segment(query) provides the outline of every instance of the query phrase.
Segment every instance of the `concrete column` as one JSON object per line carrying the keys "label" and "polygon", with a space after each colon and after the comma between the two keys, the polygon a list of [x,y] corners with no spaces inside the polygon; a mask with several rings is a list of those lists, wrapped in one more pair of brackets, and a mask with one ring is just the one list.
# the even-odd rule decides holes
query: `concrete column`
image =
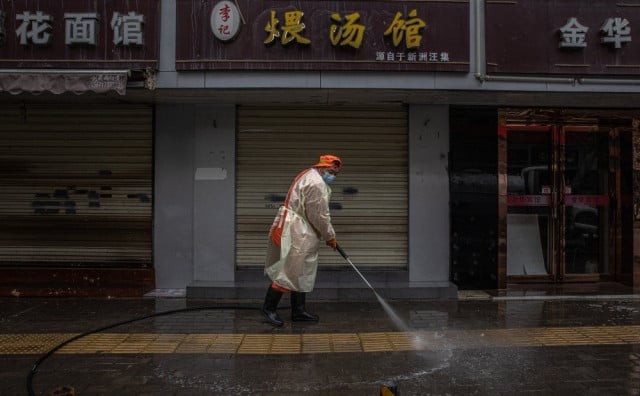
{"label": "concrete column", "polygon": [[434,105],[432,106],[411,106],[409,112],[409,274],[411,285],[449,285],[449,211],[449,187],[448,164],[449,138],[449,108],[445,105]]}
{"label": "concrete column", "polygon": [[155,167],[154,172],[154,263],[156,278],[156,289],[182,288],[193,280],[193,179],[194,115],[193,106],[160,104],[156,106],[154,154]]}
{"label": "concrete column", "polygon": [[193,227],[194,281],[221,282],[234,282],[235,262],[235,121],[235,105],[197,105],[196,109],[194,131],[195,136],[194,155],[194,167],[192,177],[194,181],[193,200]]}

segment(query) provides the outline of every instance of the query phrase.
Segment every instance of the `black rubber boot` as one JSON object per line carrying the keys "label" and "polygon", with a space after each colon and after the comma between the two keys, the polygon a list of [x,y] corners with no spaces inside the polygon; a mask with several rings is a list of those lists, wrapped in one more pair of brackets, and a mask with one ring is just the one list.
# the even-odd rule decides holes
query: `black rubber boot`
{"label": "black rubber boot", "polygon": [[291,303],[292,317],[292,321],[314,321],[314,322],[319,320],[319,316],[310,313],[306,311],[305,307],[306,295],[305,293],[291,291]]}
{"label": "black rubber boot", "polygon": [[265,298],[265,300],[261,310],[262,313],[269,323],[275,326],[279,327],[283,326],[284,322],[280,317],[277,312],[277,306],[282,296],[283,292],[273,289],[270,285]]}

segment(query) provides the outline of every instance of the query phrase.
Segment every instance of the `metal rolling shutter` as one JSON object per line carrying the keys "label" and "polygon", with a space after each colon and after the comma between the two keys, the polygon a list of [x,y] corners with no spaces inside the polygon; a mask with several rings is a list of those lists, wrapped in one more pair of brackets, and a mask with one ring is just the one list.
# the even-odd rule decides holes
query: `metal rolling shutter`
{"label": "metal rolling shutter", "polygon": [[[332,186],[332,219],[339,242],[358,266],[384,268],[407,268],[408,162],[407,109],[403,107],[351,107],[345,106],[323,107],[248,107],[240,106],[238,111],[237,158],[237,212],[236,261],[239,268],[262,266],[264,262],[268,231],[278,208],[283,202],[291,182],[300,171],[316,163],[320,154],[331,153],[340,156],[344,162],[343,170]],[[322,248],[320,255],[320,267],[345,266],[344,260],[329,248]]]}
{"label": "metal rolling shutter", "polygon": [[117,105],[27,105],[23,106],[3,106],[0,110],[0,259],[0,266],[87,267],[151,267],[152,190],[152,108],[145,106]]}

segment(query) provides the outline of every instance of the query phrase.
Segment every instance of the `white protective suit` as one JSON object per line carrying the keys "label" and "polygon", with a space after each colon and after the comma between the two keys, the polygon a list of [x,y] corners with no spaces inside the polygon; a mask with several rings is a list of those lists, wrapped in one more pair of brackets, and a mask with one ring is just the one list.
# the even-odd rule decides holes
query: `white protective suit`
{"label": "white protective suit", "polygon": [[[271,227],[265,269],[265,273],[274,282],[281,287],[298,292],[310,292],[314,288],[318,264],[318,252],[322,240],[328,241],[336,236],[331,221],[329,207],[331,189],[323,180],[317,169],[311,168],[300,173],[290,188],[284,205],[280,207],[277,215]],[[274,235],[278,235],[281,230],[280,247],[274,241]]]}

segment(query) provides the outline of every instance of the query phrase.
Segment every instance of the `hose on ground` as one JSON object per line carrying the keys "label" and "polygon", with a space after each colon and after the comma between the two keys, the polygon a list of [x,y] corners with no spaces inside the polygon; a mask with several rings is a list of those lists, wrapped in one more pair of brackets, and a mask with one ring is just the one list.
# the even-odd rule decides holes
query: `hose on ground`
{"label": "hose on ground", "polygon": [[260,308],[253,306],[228,305],[224,306],[211,306],[195,307],[172,310],[155,313],[111,324],[89,331],[77,335],[70,338],[55,346],[35,361],[27,377],[27,390],[29,396],[35,396],[33,388],[33,380],[37,372],[38,368],[43,362],[57,351],[67,345],[86,336],[108,330],[120,326],[147,319],[162,316],[193,311],[206,310],[256,310]]}

